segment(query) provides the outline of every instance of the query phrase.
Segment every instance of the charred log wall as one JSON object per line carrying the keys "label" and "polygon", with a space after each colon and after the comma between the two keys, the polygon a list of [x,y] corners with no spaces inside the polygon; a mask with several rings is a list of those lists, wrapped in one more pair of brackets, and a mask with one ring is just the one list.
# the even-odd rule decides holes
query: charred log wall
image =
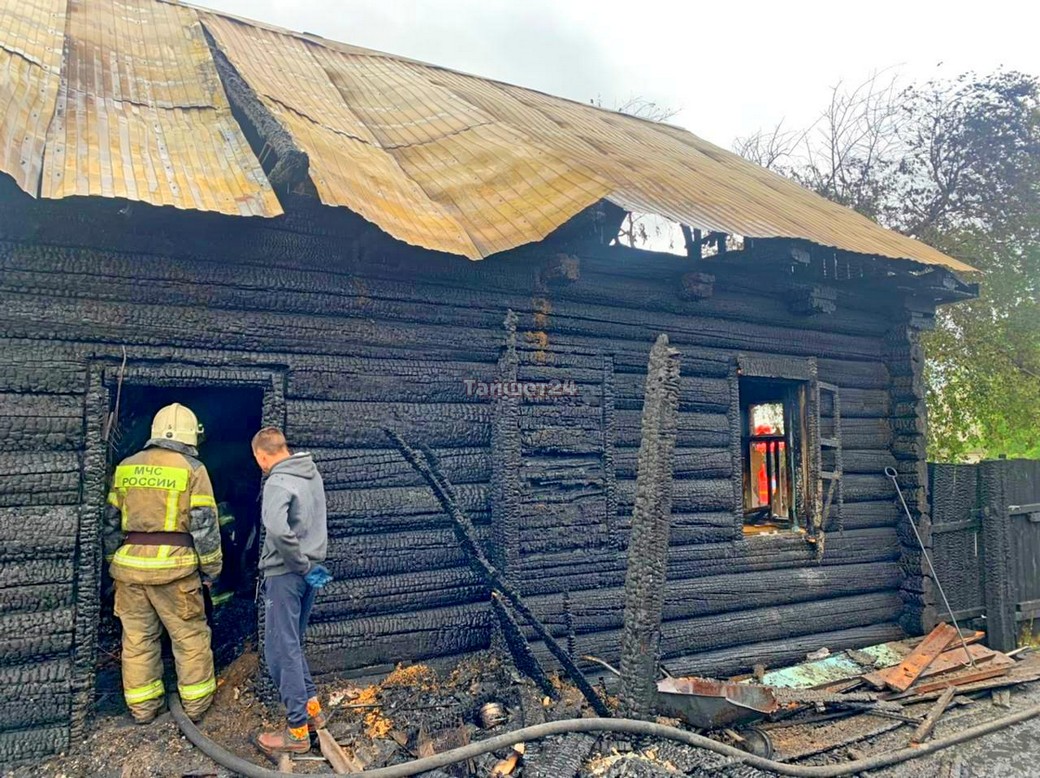
{"label": "charred log wall", "polygon": [[[537,615],[575,651],[618,659],[627,540],[633,504],[647,353],[662,331],[681,354],[683,369],[675,452],[671,545],[660,650],[679,669],[722,672],[787,658],[824,644],[834,648],[897,636],[904,599],[921,584],[905,581],[897,511],[882,469],[899,461],[905,473],[921,450],[901,429],[918,411],[892,390],[890,368],[906,369],[905,353],[892,332],[892,302],[841,291],[832,314],[800,314],[766,275],[719,267],[711,297],[682,295],[683,260],[614,261],[584,256],[561,278],[544,252],[473,263],[373,241],[362,223],[344,212],[299,208],[277,221],[230,219],[100,203],[40,203],[0,190],[0,403],[0,672],[3,694],[47,703],[1,706],[0,763],[63,748],[73,712],[82,715],[89,614],[97,610],[96,515],[79,507],[97,499],[85,453],[94,418],[89,393],[89,367],[101,360],[116,365],[125,345],[129,361],[217,368],[270,366],[284,372],[286,430],[295,447],[313,450],[326,477],[332,538],[329,565],[337,580],[319,598],[310,639],[316,672],[342,671],[468,651],[488,645],[493,620],[486,590],[469,570],[431,493],[385,440],[385,425],[432,449],[486,543],[510,542],[511,573]],[[842,533],[831,536],[821,561],[801,538],[782,535],[744,539],[738,512],[739,461],[734,454],[734,366],[737,352],[817,358],[819,379],[841,387],[845,471]],[[521,476],[511,487],[509,514],[519,516],[517,532],[494,532],[496,402],[475,387],[500,377],[506,311],[516,311],[517,379],[556,387],[555,397],[524,397],[509,429],[518,429]]]}

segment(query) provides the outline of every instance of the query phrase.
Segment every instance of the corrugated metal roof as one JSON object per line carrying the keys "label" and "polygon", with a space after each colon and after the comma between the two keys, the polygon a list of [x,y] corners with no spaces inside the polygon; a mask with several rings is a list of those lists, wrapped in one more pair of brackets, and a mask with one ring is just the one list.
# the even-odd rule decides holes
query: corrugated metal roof
{"label": "corrugated metal roof", "polygon": [[351,208],[406,242],[476,258],[541,239],[577,212],[604,197],[627,209],[655,213],[692,227],[746,236],[799,238],[847,250],[968,270],[968,266],[920,242],[894,232],[679,128],[655,123],[394,56],[280,30],[215,13],[201,13],[205,25],[229,59],[311,158],[311,174],[323,203]]}
{"label": "corrugated metal roof", "polygon": [[[0,164],[27,192],[52,199],[76,195],[123,198],[162,205],[240,215],[278,216],[283,210],[231,111],[195,9],[147,0],[0,0],[0,48],[19,48],[21,53],[8,56],[7,76],[0,84],[0,106],[8,95],[3,137],[22,137],[22,154],[16,167],[8,144]],[[18,67],[28,75],[20,81]]]}
{"label": "corrugated metal roof", "polygon": [[43,164],[47,128],[54,113],[61,79],[62,53],[66,20],[67,0],[0,0],[0,169],[12,176],[21,188],[33,194],[37,191]]}
{"label": "corrugated metal roof", "polygon": [[413,65],[387,57],[361,55],[315,44],[303,38],[205,13],[202,21],[241,75],[311,159],[310,175],[324,204],[349,207],[403,241],[428,248],[478,258],[543,238],[564,221],[610,193],[605,183],[568,163],[564,158],[447,90],[415,77]]}
{"label": "corrugated metal roof", "polygon": [[[475,259],[539,240],[579,212],[604,197],[627,209],[654,213],[695,228],[754,237],[794,237],[855,252],[968,270],[969,266],[922,243],[895,233],[683,130],[414,61],[185,6],[171,0],[0,0],[0,110],[0,137],[23,137],[22,153],[0,156],[0,166],[29,191],[43,159],[43,195],[55,197],[78,194],[139,198],[154,203],[246,213],[278,213],[277,205],[231,114],[199,25],[200,20],[264,105],[310,157],[309,173],[322,203],[350,208],[402,241]],[[66,61],[58,80],[55,54],[65,22]],[[56,102],[44,150],[39,128]]]}

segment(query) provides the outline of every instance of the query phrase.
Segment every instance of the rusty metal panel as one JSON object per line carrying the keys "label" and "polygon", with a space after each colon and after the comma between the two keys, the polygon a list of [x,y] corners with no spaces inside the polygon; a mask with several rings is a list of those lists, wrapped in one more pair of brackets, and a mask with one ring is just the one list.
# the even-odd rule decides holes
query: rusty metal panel
{"label": "rusty metal panel", "polygon": [[[323,203],[350,207],[403,241],[476,258],[538,240],[602,196],[628,209],[651,212],[693,227],[753,237],[791,237],[861,253],[909,259],[965,271],[970,267],[921,243],[888,230],[797,185],[679,129],[381,53],[207,13],[201,18],[229,58],[311,157],[311,174]],[[350,142],[332,143],[337,134]]]}
{"label": "rusty metal panel", "polygon": [[40,176],[43,164],[47,127],[54,113],[60,83],[67,0],[0,0],[0,170],[14,178],[20,188],[34,196],[38,194]]}
{"label": "rusty metal panel", "polygon": [[[12,167],[12,144],[5,145],[4,169],[29,193],[55,199],[74,195],[125,198],[154,204],[240,215],[276,216],[283,211],[230,109],[194,9],[146,0],[3,0],[4,23],[0,27],[0,47],[8,57],[6,79],[0,67],[0,95],[12,88],[2,136],[23,135],[20,167]],[[14,65],[9,52],[19,46],[31,52],[28,57],[40,63],[29,71],[34,82],[11,76]],[[19,83],[30,87],[19,92]]]}
{"label": "rusty metal panel", "polygon": [[310,156],[310,174],[322,203],[348,207],[403,241],[475,259],[544,238],[561,223],[610,193],[606,182],[570,164],[564,157],[424,77],[429,69],[387,57],[375,57],[211,14],[203,14],[204,24],[265,105]]}

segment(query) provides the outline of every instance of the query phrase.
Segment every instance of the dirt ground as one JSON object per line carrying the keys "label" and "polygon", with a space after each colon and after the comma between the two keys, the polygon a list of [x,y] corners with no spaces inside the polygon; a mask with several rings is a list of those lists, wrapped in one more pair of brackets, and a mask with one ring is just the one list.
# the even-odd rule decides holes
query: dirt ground
{"label": "dirt ground", "polygon": [[[152,776],[211,776],[228,774],[196,750],[182,735],[167,711],[149,726],[137,726],[127,712],[115,714],[109,713],[95,718],[83,747],[73,756],[61,755],[41,765],[19,769],[9,775],[19,777],[78,778],[82,776],[97,776],[101,778],[144,778]],[[266,708],[257,700],[253,687],[258,663],[256,652],[250,651],[241,656],[220,674],[217,694],[213,705],[200,724],[200,728],[208,735],[241,756],[259,761],[257,752],[248,739],[265,724]]]}

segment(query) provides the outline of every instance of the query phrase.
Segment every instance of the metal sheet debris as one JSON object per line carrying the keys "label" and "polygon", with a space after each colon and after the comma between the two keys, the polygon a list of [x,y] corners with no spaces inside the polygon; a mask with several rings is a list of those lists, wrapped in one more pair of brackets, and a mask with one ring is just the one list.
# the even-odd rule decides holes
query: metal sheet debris
{"label": "metal sheet debris", "polygon": [[[861,674],[864,668],[843,652],[820,660],[768,671],[764,674],[759,682],[771,686],[781,688],[813,688]],[[886,667],[898,664],[906,654],[899,651],[895,645],[886,643],[860,649],[863,653],[872,657],[877,667]]]}
{"label": "metal sheet debris", "polygon": [[692,726],[702,728],[717,728],[751,720],[776,712],[781,707],[772,689],[766,686],[719,681],[705,678],[686,677],[682,678],[667,678],[657,682],[657,697],[659,710],[682,719]]}

